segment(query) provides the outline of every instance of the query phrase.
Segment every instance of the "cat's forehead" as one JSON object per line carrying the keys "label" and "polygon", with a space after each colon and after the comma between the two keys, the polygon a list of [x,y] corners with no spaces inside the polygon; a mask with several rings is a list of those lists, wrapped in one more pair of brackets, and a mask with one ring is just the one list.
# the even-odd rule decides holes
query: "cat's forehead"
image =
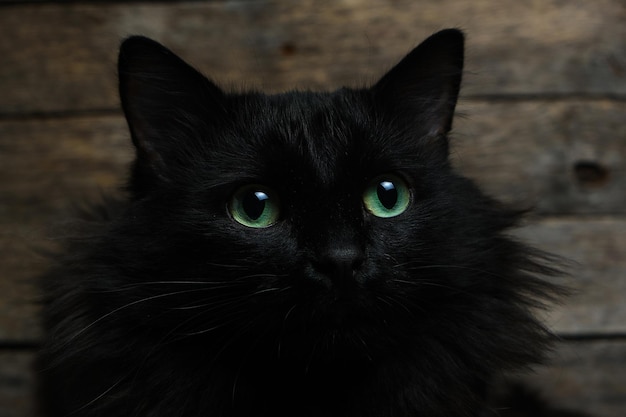
{"label": "cat's forehead", "polygon": [[333,189],[340,188],[347,189],[377,175],[393,172],[409,172],[427,159],[421,158],[424,153],[419,131],[408,131],[406,125],[398,123],[383,109],[377,108],[368,90],[343,89],[329,93],[293,92],[276,95],[250,94],[238,96],[232,104],[233,123],[227,127],[226,137],[219,146],[224,152],[219,151],[211,157],[223,178],[225,174],[234,180],[242,182],[274,180],[278,182]]}
{"label": "cat's forehead", "polygon": [[[366,105],[366,95],[353,90],[343,89],[333,93],[295,92],[265,96],[264,105],[261,112],[254,115],[255,117],[262,116],[266,129],[276,128],[294,134],[290,139],[295,140],[305,140],[313,146],[327,146],[331,145],[342,146],[348,146],[348,132],[371,123],[371,114]],[[329,138],[324,142],[320,138]]]}
{"label": "cat's forehead", "polygon": [[274,163],[277,167],[289,166],[293,169],[314,171],[318,179],[322,181],[334,179],[356,158],[361,157],[366,147],[372,145],[373,124],[372,117],[359,94],[352,92],[316,93],[293,92],[279,95],[251,97],[244,108],[244,112],[241,116],[245,121],[241,126],[253,127],[253,131],[241,132],[246,138],[244,146],[251,148],[254,154],[262,156],[265,163]]}

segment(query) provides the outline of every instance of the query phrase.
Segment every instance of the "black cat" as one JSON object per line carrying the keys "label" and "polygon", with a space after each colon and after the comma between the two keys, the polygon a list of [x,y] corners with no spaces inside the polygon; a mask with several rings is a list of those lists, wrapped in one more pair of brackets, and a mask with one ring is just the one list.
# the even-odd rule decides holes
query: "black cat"
{"label": "black cat", "polygon": [[555,272],[541,254],[508,237],[507,231],[517,223],[521,213],[494,201],[451,167],[448,157],[448,138],[463,73],[463,33],[446,29],[428,38],[370,88],[345,88],[329,93],[295,92],[273,95],[225,92],[158,43],[142,37],[131,37],[122,44],[119,60],[120,94],[136,152],[126,200],[104,205],[81,237],[70,244],[61,266],[46,278],[45,344],[40,361],[46,416],[340,417],[481,416],[497,412],[485,404],[487,384],[494,377],[539,362],[552,337],[531,311],[557,295],[558,289],[541,278]]}

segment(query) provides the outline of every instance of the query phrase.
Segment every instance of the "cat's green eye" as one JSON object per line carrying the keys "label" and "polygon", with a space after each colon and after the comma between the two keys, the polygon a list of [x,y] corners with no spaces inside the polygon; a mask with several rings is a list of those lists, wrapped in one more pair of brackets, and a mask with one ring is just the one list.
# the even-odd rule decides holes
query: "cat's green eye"
{"label": "cat's green eye", "polygon": [[377,177],[370,182],[363,195],[363,200],[366,210],[375,216],[383,218],[388,218],[397,216],[403,213],[409,206],[411,197],[409,188],[405,181],[395,175],[389,174]]}
{"label": "cat's green eye", "polygon": [[229,212],[233,219],[242,225],[253,228],[265,228],[270,226],[278,221],[280,213],[280,206],[279,201],[275,193],[270,189],[266,187],[258,185],[248,185],[238,189],[232,197],[228,205]]}

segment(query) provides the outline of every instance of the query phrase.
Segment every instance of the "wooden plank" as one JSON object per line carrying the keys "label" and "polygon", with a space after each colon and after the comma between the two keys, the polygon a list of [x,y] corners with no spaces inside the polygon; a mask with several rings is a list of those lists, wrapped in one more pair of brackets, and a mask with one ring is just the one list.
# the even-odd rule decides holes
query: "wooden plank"
{"label": "wooden plank", "polygon": [[574,262],[569,268],[570,278],[560,281],[572,289],[572,295],[564,300],[562,305],[555,308],[547,317],[548,322],[555,331],[564,335],[589,334],[626,334],[626,256],[626,218],[548,218],[532,223],[518,231],[517,235],[536,246],[545,250],[562,256]]}
{"label": "wooden plank", "polygon": [[67,208],[68,201],[81,202],[85,198],[94,198],[103,191],[122,185],[122,179],[132,158],[133,151],[125,121],[119,115],[94,117],[77,117],[66,119],[10,120],[0,122],[0,215],[4,218],[11,218],[13,224],[27,222],[43,213]]}
{"label": "wooden plank", "polygon": [[34,353],[27,351],[0,351],[0,417],[34,417],[35,407],[33,399],[34,394],[35,376],[32,368],[34,357]]}
{"label": "wooden plank", "polygon": [[[0,250],[2,254],[0,258],[0,342],[14,343],[30,343],[38,340],[40,333],[38,317],[38,305],[39,293],[35,278],[49,266],[49,260],[43,259],[34,253],[34,249],[44,237],[35,233],[25,234],[18,234],[4,231],[8,227],[3,220],[0,224]],[[39,241],[33,245],[33,238]]]}
{"label": "wooden plank", "polygon": [[159,39],[217,80],[233,85],[280,90],[296,87],[317,89],[365,83],[375,79],[420,40],[440,28],[454,26],[464,28],[468,34],[468,72],[465,93],[469,95],[518,94],[526,95],[561,94],[626,95],[626,7],[621,0],[574,1],[548,0],[531,4],[512,0],[501,1],[483,0],[473,1],[443,0],[436,2],[407,0],[277,1],[241,1],[143,4],[131,3],[14,5],[0,9],[0,27],[6,35],[0,37],[0,54],[4,63],[0,67],[0,115],[116,108],[115,62],[119,39],[129,34],[143,34]]}
{"label": "wooden plank", "polygon": [[626,103],[605,100],[585,101],[549,101],[499,102],[462,100],[459,111],[465,117],[457,117],[453,140],[455,161],[460,170],[470,177],[477,179],[489,193],[509,201],[513,201],[523,206],[534,207],[539,214],[626,214]]}
{"label": "wooden plank", "polygon": [[50,261],[40,253],[54,248],[54,240],[65,233],[67,214],[72,206],[98,200],[104,193],[115,192],[122,183],[122,177],[131,158],[132,152],[124,121],[119,117],[101,117],[97,118],[75,118],[70,120],[41,120],[36,122],[10,121],[0,122],[0,254],[0,340],[32,341],[40,337],[36,316],[38,308],[38,296],[36,277],[50,265]]}
{"label": "wooden plank", "polygon": [[559,408],[586,413],[592,417],[623,417],[626,409],[626,340],[605,340],[561,343],[555,352],[549,365],[538,368],[535,374],[528,375],[524,380],[528,387],[536,390],[550,403]]}

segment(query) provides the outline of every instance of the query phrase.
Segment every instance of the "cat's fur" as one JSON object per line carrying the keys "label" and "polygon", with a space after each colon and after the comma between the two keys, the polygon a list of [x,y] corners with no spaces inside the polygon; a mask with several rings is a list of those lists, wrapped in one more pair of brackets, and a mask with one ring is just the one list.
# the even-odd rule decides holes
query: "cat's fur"
{"label": "cat's fur", "polygon": [[[119,62],[120,94],[136,152],[126,201],[107,204],[98,220],[70,245],[61,267],[46,277],[45,346],[39,358],[46,416],[332,417],[481,416],[496,412],[484,404],[488,382],[496,375],[525,368],[541,359],[552,337],[532,312],[557,291],[540,277],[553,272],[541,255],[506,235],[521,215],[488,197],[451,167],[448,157],[448,137],[461,81],[464,42],[462,32],[447,29],[428,38],[370,88],[345,88],[329,93],[289,92],[282,94],[226,93],[158,43],[138,36],[127,39],[121,47]],[[270,227],[253,228],[237,223],[228,209],[235,191],[249,183],[271,187],[280,201],[280,216]],[[380,173],[404,179],[411,191],[407,211],[390,218],[379,218],[364,208],[363,192]]]}

